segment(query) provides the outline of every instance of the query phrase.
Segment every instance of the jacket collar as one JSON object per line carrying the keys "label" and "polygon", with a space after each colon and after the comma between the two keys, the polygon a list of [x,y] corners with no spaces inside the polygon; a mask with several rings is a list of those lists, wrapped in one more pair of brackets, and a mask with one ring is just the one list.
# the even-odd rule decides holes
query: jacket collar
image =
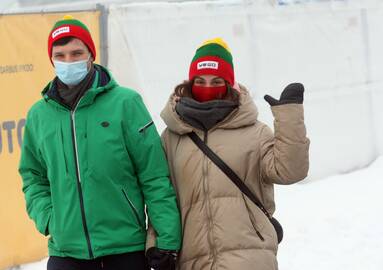
{"label": "jacket collar", "polygon": [[[240,91],[239,107],[232,112],[223,120],[215,125],[210,131],[217,129],[234,129],[255,124],[257,120],[258,114],[258,110],[245,86],[240,85],[241,93]],[[195,128],[183,121],[178,114],[175,109],[176,103],[176,97],[174,92],[170,97],[165,107],[161,113],[161,117],[169,129],[174,132],[181,135],[188,133],[196,129]]]}
{"label": "jacket collar", "polygon": [[[91,105],[99,94],[112,90],[116,86],[118,85],[114,79],[109,71],[105,68],[99,65],[95,64],[95,67],[97,74],[95,81],[92,86],[84,95],[81,99],[77,107],[79,108],[84,106]],[[46,101],[52,104],[62,107],[69,109],[57,99],[57,93],[56,84],[54,83],[57,78],[48,83],[44,89],[41,94]],[[50,101],[55,100],[52,102]]]}

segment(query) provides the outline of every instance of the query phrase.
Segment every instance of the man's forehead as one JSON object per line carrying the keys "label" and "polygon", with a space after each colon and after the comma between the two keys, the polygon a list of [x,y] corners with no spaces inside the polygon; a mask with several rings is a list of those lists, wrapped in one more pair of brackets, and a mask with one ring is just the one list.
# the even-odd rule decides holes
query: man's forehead
{"label": "man's forehead", "polygon": [[74,44],[80,44],[85,47],[86,47],[85,43],[81,40],[77,38],[73,37],[74,38],[70,41]]}
{"label": "man's forehead", "polygon": [[77,38],[73,37],[71,41],[64,45],[57,45],[53,46],[52,51],[56,51],[55,50],[67,48],[72,50],[73,49],[87,49],[87,47],[84,43],[84,42]]}

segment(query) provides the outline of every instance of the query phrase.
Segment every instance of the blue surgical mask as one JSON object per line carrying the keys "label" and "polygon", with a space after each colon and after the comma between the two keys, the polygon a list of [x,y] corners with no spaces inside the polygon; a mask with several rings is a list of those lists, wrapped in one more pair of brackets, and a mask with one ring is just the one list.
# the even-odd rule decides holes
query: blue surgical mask
{"label": "blue surgical mask", "polygon": [[69,86],[73,86],[78,84],[85,78],[88,73],[88,62],[90,58],[90,55],[87,60],[83,60],[74,62],[68,62],[70,63],[58,61],[53,60],[56,75],[63,83]]}

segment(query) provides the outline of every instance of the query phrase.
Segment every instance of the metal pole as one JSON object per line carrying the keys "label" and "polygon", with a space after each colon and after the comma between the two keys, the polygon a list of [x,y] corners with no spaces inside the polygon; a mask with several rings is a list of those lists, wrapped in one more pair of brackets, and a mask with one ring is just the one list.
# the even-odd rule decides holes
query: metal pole
{"label": "metal pole", "polygon": [[108,21],[109,9],[103,5],[101,4],[96,4],[96,9],[100,11],[99,27],[100,31],[100,47],[101,55],[100,64],[105,67],[107,67],[108,63],[108,47],[109,49],[108,40]]}
{"label": "metal pole", "polygon": [[374,114],[374,102],[372,82],[371,68],[370,41],[368,21],[368,16],[366,8],[361,8],[361,18],[362,34],[364,50],[365,65],[366,69],[365,74],[365,84],[368,90],[369,99],[368,100],[369,104],[370,122],[371,129],[372,157],[374,160],[378,155],[378,151],[377,147],[378,145],[376,123],[376,118]]}

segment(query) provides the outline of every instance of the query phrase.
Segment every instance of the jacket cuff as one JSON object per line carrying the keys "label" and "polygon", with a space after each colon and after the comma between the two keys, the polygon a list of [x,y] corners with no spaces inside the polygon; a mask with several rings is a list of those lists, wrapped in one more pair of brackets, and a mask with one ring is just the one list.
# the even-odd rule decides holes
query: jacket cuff
{"label": "jacket cuff", "polygon": [[303,104],[285,104],[281,105],[273,106],[271,108],[275,120],[283,122],[294,121],[303,121],[304,119],[304,113]]}
{"label": "jacket cuff", "polygon": [[156,242],[156,247],[160,249],[167,250],[172,250],[176,251],[180,250],[181,247],[179,243],[173,243],[160,241],[157,237]]}

